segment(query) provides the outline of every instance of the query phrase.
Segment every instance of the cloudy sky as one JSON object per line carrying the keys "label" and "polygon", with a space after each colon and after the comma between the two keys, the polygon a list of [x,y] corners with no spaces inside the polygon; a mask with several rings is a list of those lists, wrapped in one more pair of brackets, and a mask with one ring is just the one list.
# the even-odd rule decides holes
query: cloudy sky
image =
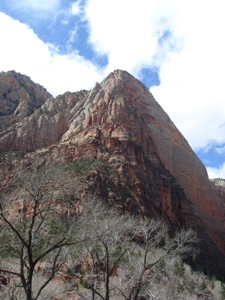
{"label": "cloudy sky", "polygon": [[0,71],[14,70],[27,75],[34,81],[41,84],[55,96],[66,91],[76,91],[80,89],[90,89],[112,71],[116,69],[124,69],[142,81],[150,90],[156,99],[167,113],[206,166],[210,177],[225,177],[225,86],[224,82],[225,58],[225,35],[224,0],[218,0],[75,0],[0,0]]}

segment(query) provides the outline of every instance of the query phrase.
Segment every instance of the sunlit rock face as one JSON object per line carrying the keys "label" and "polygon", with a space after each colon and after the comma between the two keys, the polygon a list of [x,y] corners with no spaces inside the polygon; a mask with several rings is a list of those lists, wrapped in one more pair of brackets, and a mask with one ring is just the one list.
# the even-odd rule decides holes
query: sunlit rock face
{"label": "sunlit rock face", "polygon": [[77,106],[70,126],[61,139],[61,144],[64,144],[65,158],[71,160],[87,157],[94,159],[102,159],[111,163],[118,177],[107,182],[97,173],[90,178],[94,182],[92,186],[98,186],[102,196],[113,202],[119,207],[148,216],[157,216],[163,219],[173,227],[193,227],[204,240],[203,245],[207,256],[202,259],[209,265],[221,265],[221,260],[225,253],[225,242],[224,209],[220,199],[215,195],[208,178],[205,168],[173,123],[143,84],[126,72],[118,70],[109,75],[101,84],[97,84],[91,92]]}
{"label": "sunlit rock face", "polygon": [[0,135],[1,143],[0,150],[6,149],[5,150],[12,148],[15,143],[16,131],[21,132],[21,127],[19,130],[19,122],[24,120],[24,118],[31,116],[51,95],[47,92],[45,88],[35,83],[27,76],[21,74],[14,71],[7,72],[1,72],[0,75]]}
{"label": "sunlit rock face", "polygon": [[[23,115],[20,120],[9,126],[0,133],[0,150],[6,151],[10,149],[28,151],[33,151],[32,156],[38,156],[41,151],[53,160],[66,162],[82,160],[86,159],[87,172],[82,175],[85,179],[86,188],[121,209],[146,217],[156,217],[165,221],[171,229],[184,227],[196,230],[201,240],[202,253],[199,261],[205,270],[212,270],[225,274],[225,229],[224,222],[225,216],[221,198],[213,189],[203,165],[192,150],[183,136],[144,85],[125,71],[117,70],[112,73],[90,91],[82,91],[74,93],[66,93],[55,98],[48,96],[39,107],[33,109],[32,113]],[[80,167],[84,167],[81,162]]]}
{"label": "sunlit rock face", "polygon": [[[0,117],[8,116],[14,117],[25,117],[30,115],[45,102],[45,100],[51,96],[43,87],[35,83],[27,76],[21,74],[14,71],[7,72],[1,72],[0,75]],[[3,121],[7,121],[6,117]]]}
{"label": "sunlit rock face", "polygon": [[58,142],[62,135],[68,130],[70,123],[71,115],[70,111],[74,106],[87,92],[83,91],[75,93],[70,93],[68,92],[55,98],[54,98],[41,86],[32,82],[30,78],[13,71],[0,73],[0,150],[8,150],[33,151],[45,146],[49,146],[53,143]]}

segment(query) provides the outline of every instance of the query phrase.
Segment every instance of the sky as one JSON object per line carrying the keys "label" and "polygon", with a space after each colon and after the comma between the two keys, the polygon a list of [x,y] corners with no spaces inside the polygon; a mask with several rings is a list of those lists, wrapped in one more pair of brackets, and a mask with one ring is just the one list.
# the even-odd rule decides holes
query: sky
{"label": "sky", "polygon": [[33,81],[42,85],[55,96],[68,91],[74,92],[83,89],[90,89],[116,68],[126,70],[144,83],[187,140],[190,145],[206,167],[210,178],[220,177],[225,179],[225,86],[224,81],[225,59],[225,35],[224,0],[218,0],[37,0],[0,0],[0,71],[14,70],[23,74],[30,76]]}

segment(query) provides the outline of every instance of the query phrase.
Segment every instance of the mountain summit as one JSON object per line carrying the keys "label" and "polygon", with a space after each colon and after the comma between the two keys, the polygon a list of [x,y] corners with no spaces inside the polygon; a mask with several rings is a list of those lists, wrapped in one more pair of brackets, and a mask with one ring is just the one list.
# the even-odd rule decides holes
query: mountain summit
{"label": "mountain summit", "polygon": [[[82,174],[86,181],[87,189],[123,210],[129,211],[133,214],[148,217],[155,217],[163,220],[172,228],[192,228],[197,232],[200,239],[201,255],[198,259],[203,269],[216,271],[220,275],[225,276],[225,241],[224,208],[221,198],[213,190],[204,167],[187,142],[161,107],[143,84],[125,71],[117,70],[107,76],[100,84],[96,83],[95,87],[90,91],[83,90],[75,93],[66,93],[55,98],[45,92],[43,103],[37,106],[32,106],[33,112],[23,115],[12,123],[8,122],[6,126],[1,125],[0,140],[0,150],[5,152],[9,151],[23,151],[26,157],[43,156],[47,159],[58,161],[79,163],[81,168],[85,169]],[[10,82],[1,77],[0,86],[0,124],[6,122],[2,107],[8,106],[7,97],[3,96]],[[40,88],[34,89],[29,85],[22,82],[28,92],[32,89],[35,99],[39,99]],[[16,112],[16,107],[8,112],[8,118]],[[25,106],[27,101],[25,96],[22,100]]]}

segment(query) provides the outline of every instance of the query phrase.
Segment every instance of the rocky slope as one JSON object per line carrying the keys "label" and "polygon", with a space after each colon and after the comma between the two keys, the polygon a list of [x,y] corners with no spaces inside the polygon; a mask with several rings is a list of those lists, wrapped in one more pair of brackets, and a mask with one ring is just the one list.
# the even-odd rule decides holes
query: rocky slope
{"label": "rocky slope", "polygon": [[25,151],[23,152],[33,151],[58,142],[61,137],[69,128],[71,120],[73,114],[71,110],[74,106],[87,92],[85,90],[77,93],[67,93],[62,96],[58,96],[55,100],[52,96],[46,100],[43,105],[39,107],[29,116],[24,117],[20,121],[13,124],[5,130],[0,133],[0,150]]}
{"label": "rocky slope", "polygon": [[14,71],[8,72],[1,72],[0,76],[0,129],[1,131],[5,129],[12,124],[30,115],[45,102],[45,100],[51,96],[43,87],[35,83],[27,76],[21,74]]}
{"label": "rocky slope", "polygon": [[[202,255],[198,259],[204,269],[216,271],[220,275],[225,275],[225,233],[223,200],[215,193],[207,176],[205,168],[194,153],[183,136],[179,132],[170,119],[143,84],[126,72],[117,70],[104,79],[101,84],[97,84],[90,92],[82,91],[75,93],[67,93],[55,99],[44,93],[43,102],[36,100],[40,105],[32,106],[31,110],[27,109],[27,104],[21,104],[21,118],[12,124],[7,124],[7,128],[1,128],[0,139],[0,150],[7,152],[9,150],[34,151],[26,157],[36,157],[42,153],[48,158],[65,162],[74,162],[73,167],[77,168],[76,162],[79,162],[79,167],[87,171],[82,173],[86,180],[87,188],[111,203],[124,210],[128,210],[134,214],[140,214],[144,216],[162,218],[171,228],[178,227],[190,227],[196,230],[201,240]],[[6,99],[3,95],[0,99],[0,107],[8,107]],[[16,109],[8,108],[7,112],[16,115]],[[35,90],[34,98],[38,97],[40,88]],[[21,96],[23,103],[30,102]]]}
{"label": "rocky slope", "polygon": [[214,179],[209,180],[211,181],[212,187],[214,191],[220,199],[222,204],[224,208],[225,211],[225,179],[220,178],[216,178]]}

